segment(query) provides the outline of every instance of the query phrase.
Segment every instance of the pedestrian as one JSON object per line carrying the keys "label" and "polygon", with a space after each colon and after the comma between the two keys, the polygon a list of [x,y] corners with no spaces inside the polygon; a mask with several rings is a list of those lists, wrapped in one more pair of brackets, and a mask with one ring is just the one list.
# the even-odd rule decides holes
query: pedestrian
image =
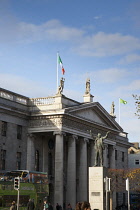
{"label": "pedestrian", "polygon": [[50,202],[48,205],[48,210],[53,210],[53,207]]}
{"label": "pedestrian", "polygon": [[75,210],[81,210],[81,203],[79,201],[76,205]]}
{"label": "pedestrian", "polygon": [[30,199],[29,200],[29,201],[27,205],[27,210],[34,210],[35,208],[34,202]]}
{"label": "pedestrian", "polygon": [[11,206],[10,209],[11,210],[16,210],[17,209],[16,204],[16,203],[17,202],[13,201]]}
{"label": "pedestrian", "polygon": [[45,200],[44,199],[43,210],[48,210],[48,208],[49,206],[47,201]]}
{"label": "pedestrian", "polygon": [[56,210],[60,210],[60,207],[58,203],[56,205]]}
{"label": "pedestrian", "polygon": [[72,210],[72,209],[70,202],[67,206],[67,210]]}
{"label": "pedestrian", "polygon": [[85,201],[81,203],[81,210],[91,210],[90,203],[86,201]]}

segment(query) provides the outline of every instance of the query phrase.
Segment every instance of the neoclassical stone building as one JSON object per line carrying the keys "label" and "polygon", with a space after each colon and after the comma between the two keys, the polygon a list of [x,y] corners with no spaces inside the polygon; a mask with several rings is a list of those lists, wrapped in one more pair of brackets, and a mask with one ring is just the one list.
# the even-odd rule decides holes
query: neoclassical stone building
{"label": "neoclassical stone building", "polygon": [[[94,164],[94,140],[91,136],[90,131],[91,130],[94,138],[98,133],[105,135],[107,131],[111,132],[105,141],[104,160],[104,166],[108,168],[126,168],[128,164],[128,149],[131,145],[128,141],[127,134],[115,120],[114,113],[109,114],[102,106],[99,102],[93,102],[93,97],[88,90],[85,93],[83,103],[80,103],[63,95],[61,91],[53,97],[35,98],[29,98],[1,88],[0,91],[0,132],[1,162],[0,166],[2,171],[3,170],[26,169],[34,171],[43,171],[48,172],[50,193],[49,198],[54,205],[58,203],[63,206],[64,204],[71,203],[73,209],[78,201],[88,200],[88,167],[92,167]],[[115,202],[119,202],[118,195],[114,200],[114,209],[115,207]]]}

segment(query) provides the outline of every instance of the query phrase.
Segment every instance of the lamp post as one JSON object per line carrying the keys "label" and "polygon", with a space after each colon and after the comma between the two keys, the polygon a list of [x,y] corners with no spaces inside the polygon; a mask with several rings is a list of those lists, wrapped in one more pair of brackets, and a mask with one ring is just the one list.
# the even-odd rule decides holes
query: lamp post
{"label": "lamp post", "polygon": [[106,210],[108,210],[108,192],[110,192],[110,182],[111,178],[106,177],[104,180],[105,184],[106,198]]}
{"label": "lamp post", "polygon": [[126,181],[126,191],[128,191],[128,210],[130,210],[130,198],[129,185],[129,178],[127,178]]}

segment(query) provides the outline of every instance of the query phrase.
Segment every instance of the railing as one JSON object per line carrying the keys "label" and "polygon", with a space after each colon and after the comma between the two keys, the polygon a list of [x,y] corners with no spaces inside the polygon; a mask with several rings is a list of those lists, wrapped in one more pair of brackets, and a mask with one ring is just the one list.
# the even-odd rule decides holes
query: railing
{"label": "railing", "polygon": [[13,95],[10,94],[6,92],[0,91],[0,96],[2,97],[13,101],[13,97],[14,99]]}
{"label": "railing", "polygon": [[30,105],[45,105],[54,104],[55,102],[55,97],[42,97],[40,98],[30,98]]}
{"label": "railing", "polygon": [[41,105],[45,105],[54,104],[55,102],[55,97],[51,96],[53,97],[49,97],[33,98],[28,98],[23,96],[23,97],[17,94],[11,93],[13,92],[7,91],[2,89],[1,91],[0,89],[0,97],[5,98],[5,99],[13,101],[21,104],[33,106]]}
{"label": "railing", "polygon": [[28,104],[28,99],[25,97],[20,96],[12,93],[12,92],[9,93],[8,91],[0,90],[0,96],[3,98],[13,101],[26,105]]}

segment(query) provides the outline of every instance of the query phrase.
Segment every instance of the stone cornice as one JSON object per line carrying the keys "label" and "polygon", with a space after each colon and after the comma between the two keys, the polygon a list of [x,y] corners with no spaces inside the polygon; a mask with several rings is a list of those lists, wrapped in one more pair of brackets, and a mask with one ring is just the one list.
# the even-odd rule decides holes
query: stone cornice
{"label": "stone cornice", "polygon": [[[61,131],[68,133],[71,129],[72,133],[73,133],[77,135],[79,133],[84,134],[80,136],[87,136],[87,138],[92,139],[92,138],[89,132],[87,131],[91,130],[94,135],[93,136],[93,141],[96,136],[99,132],[103,137],[106,133],[106,131],[110,130],[109,128],[105,128],[103,127],[99,124],[94,124],[90,122],[83,120],[80,119],[76,117],[76,118],[72,116],[66,115],[61,114],[61,115],[40,116],[32,117],[31,118],[29,126],[29,128],[35,128],[40,129],[41,132],[46,131],[54,131],[58,129],[61,129]],[[115,131],[116,132],[112,131],[111,132],[108,139],[112,145],[113,145],[117,138],[119,133]],[[123,137],[123,141],[119,141],[117,140],[118,143],[125,144],[127,145],[128,144],[127,140],[128,139]]]}

